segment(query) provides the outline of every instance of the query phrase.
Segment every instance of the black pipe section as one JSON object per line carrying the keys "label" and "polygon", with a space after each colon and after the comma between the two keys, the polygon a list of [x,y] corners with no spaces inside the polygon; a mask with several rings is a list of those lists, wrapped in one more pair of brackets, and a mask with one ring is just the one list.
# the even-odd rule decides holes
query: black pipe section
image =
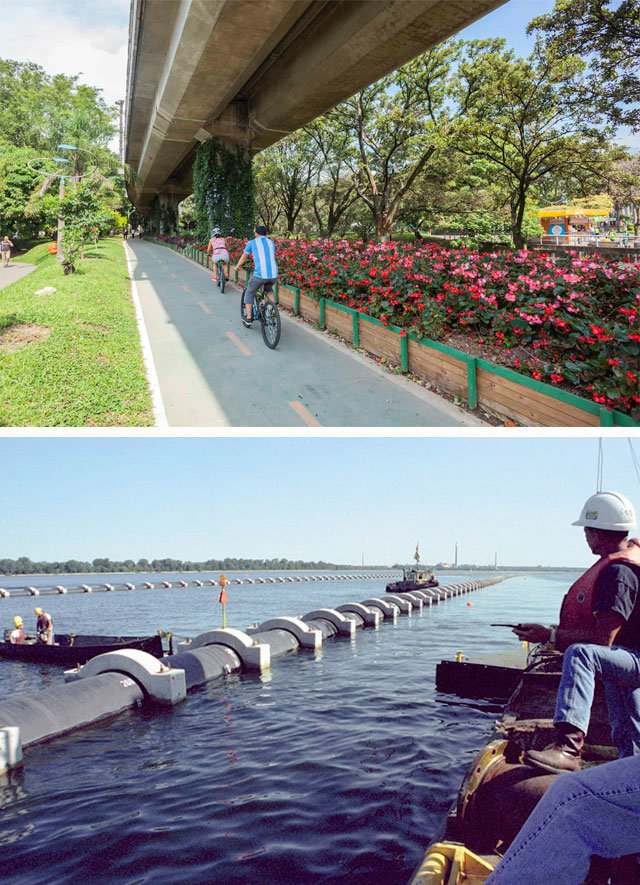
{"label": "black pipe section", "polygon": [[187,691],[212,680],[242,669],[242,662],[233,650],[225,646],[216,644],[164,657],[161,662],[173,669],[184,669]]}
{"label": "black pipe section", "polygon": [[253,640],[259,643],[265,643],[269,645],[271,649],[271,658],[278,657],[290,652],[295,651],[299,648],[299,642],[291,632],[278,628],[259,632],[249,630],[245,631],[251,636]]}
{"label": "black pipe section", "polygon": [[141,687],[132,679],[115,672],[108,672],[30,694],[21,695],[0,702],[0,724],[19,726],[22,747],[53,738],[91,724],[114,716],[143,701],[144,693]]}
{"label": "black pipe section", "polygon": [[356,629],[360,629],[364,628],[365,621],[363,617],[359,613],[353,612],[340,612],[345,618],[354,621]]}
{"label": "black pipe section", "polygon": [[325,639],[332,638],[338,635],[338,629],[333,623],[323,618],[322,618],[305,621],[310,628],[321,631],[323,642]]}

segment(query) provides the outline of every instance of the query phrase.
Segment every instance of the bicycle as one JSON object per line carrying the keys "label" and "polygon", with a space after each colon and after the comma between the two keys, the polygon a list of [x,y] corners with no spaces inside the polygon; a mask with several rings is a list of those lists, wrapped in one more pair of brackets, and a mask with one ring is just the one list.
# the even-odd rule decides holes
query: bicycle
{"label": "bicycle", "polygon": [[224,294],[226,281],[226,277],[224,269],[224,264],[222,260],[218,260],[216,264],[217,268],[217,277],[216,281],[218,286],[220,289],[222,294]]}
{"label": "bicycle", "polygon": [[[270,300],[268,296],[273,292],[273,286],[269,283],[264,283],[256,292],[254,304],[254,317],[260,320],[263,339],[266,346],[273,349],[279,344],[281,331],[281,321],[278,308],[274,301]],[[246,288],[241,291],[240,307],[242,320],[246,319],[246,306],[244,302]]]}

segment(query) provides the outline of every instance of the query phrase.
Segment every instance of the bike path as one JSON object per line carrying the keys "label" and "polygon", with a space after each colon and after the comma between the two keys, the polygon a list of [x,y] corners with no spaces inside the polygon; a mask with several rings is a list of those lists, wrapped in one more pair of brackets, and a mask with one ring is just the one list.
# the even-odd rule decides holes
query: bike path
{"label": "bike path", "polygon": [[259,321],[246,330],[240,321],[240,289],[229,282],[223,295],[211,278],[211,272],[169,249],[139,240],[128,241],[131,273],[136,286],[169,427],[236,426],[275,427],[328,426],[332,427],[485,426],[480,420],[400,376],[390,375],[370,360],[281,311],[282,336],[275,351],[264,346]]}
{"label": "bike path", "polygon": [[36,269],[36,265],[26,263],[12,262],[5,268],[0,267],[0,289],[4,288],[12,283],[17,281],[30,273]]}

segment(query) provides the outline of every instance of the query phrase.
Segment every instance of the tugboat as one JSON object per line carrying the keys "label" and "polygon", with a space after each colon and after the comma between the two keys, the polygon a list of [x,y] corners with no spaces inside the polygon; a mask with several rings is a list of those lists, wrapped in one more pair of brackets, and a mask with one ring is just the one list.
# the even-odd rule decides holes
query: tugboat
{"label": "tugboat", "polygon": [[403,579],[386,585],[386,592],[392,593],[407,592],[435,587],[439,585],[438,581],[430,570],[416,566],[407,569],[403,568]]}
{"label": "tugboat", "polygon": [[408,592],[436,587],[439,583],[432,572],[427,568],[420,566],[419,559],[420,558],[418,545],[417,543],[414,558],[417,565],[407,568],[403,568],[403,579],[386,585],[386,592],[391,593],[395,593]]}

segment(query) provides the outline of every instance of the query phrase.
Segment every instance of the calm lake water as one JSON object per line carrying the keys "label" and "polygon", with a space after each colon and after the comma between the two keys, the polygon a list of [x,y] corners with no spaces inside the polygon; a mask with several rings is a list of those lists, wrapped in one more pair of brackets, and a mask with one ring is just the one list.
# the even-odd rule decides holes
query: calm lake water
{"label": "calm lake water", "polygon": [[[493,702],[473,702],[435,692],[435,664],[461,650],[469,656],[508,649],[516,642],[508,630],[488,627],[490,621],[556,621],[562,595],[575,576],[571,573],[522,575],[384,624],[377,630],[358,630],[354,639],[329,639],[318,653],[300,652],[275,660],[266,674],[233,676],[190,693],[184,704],[160,713],[141,709],[26,751],[24,768],[0,779],[0,864],[4,880],[24,883],[101,882],[144,883],[344,883],[405,883],[442,821],[473,755],[486,742],[501,708]],[[137,635],[164,629],[188,637],[221,624],[216,588],[188,588],[40,597],[58,631]],[[226,625],[242,629],[271,616],[304,614],[313,609],[384,594],[384,579],[230,586]],[[63,682],[62,669],[0,661],[0,696],[5,697]],[[0,599],[3,627],[18,613],[32,629],[35,598]],[[65,583],[60,576],[1,580],[3,587]],[[485,576],[455,573],[440,576],[443,584]],[[68,585],[110,579],[93,575],[68,579]]]}

